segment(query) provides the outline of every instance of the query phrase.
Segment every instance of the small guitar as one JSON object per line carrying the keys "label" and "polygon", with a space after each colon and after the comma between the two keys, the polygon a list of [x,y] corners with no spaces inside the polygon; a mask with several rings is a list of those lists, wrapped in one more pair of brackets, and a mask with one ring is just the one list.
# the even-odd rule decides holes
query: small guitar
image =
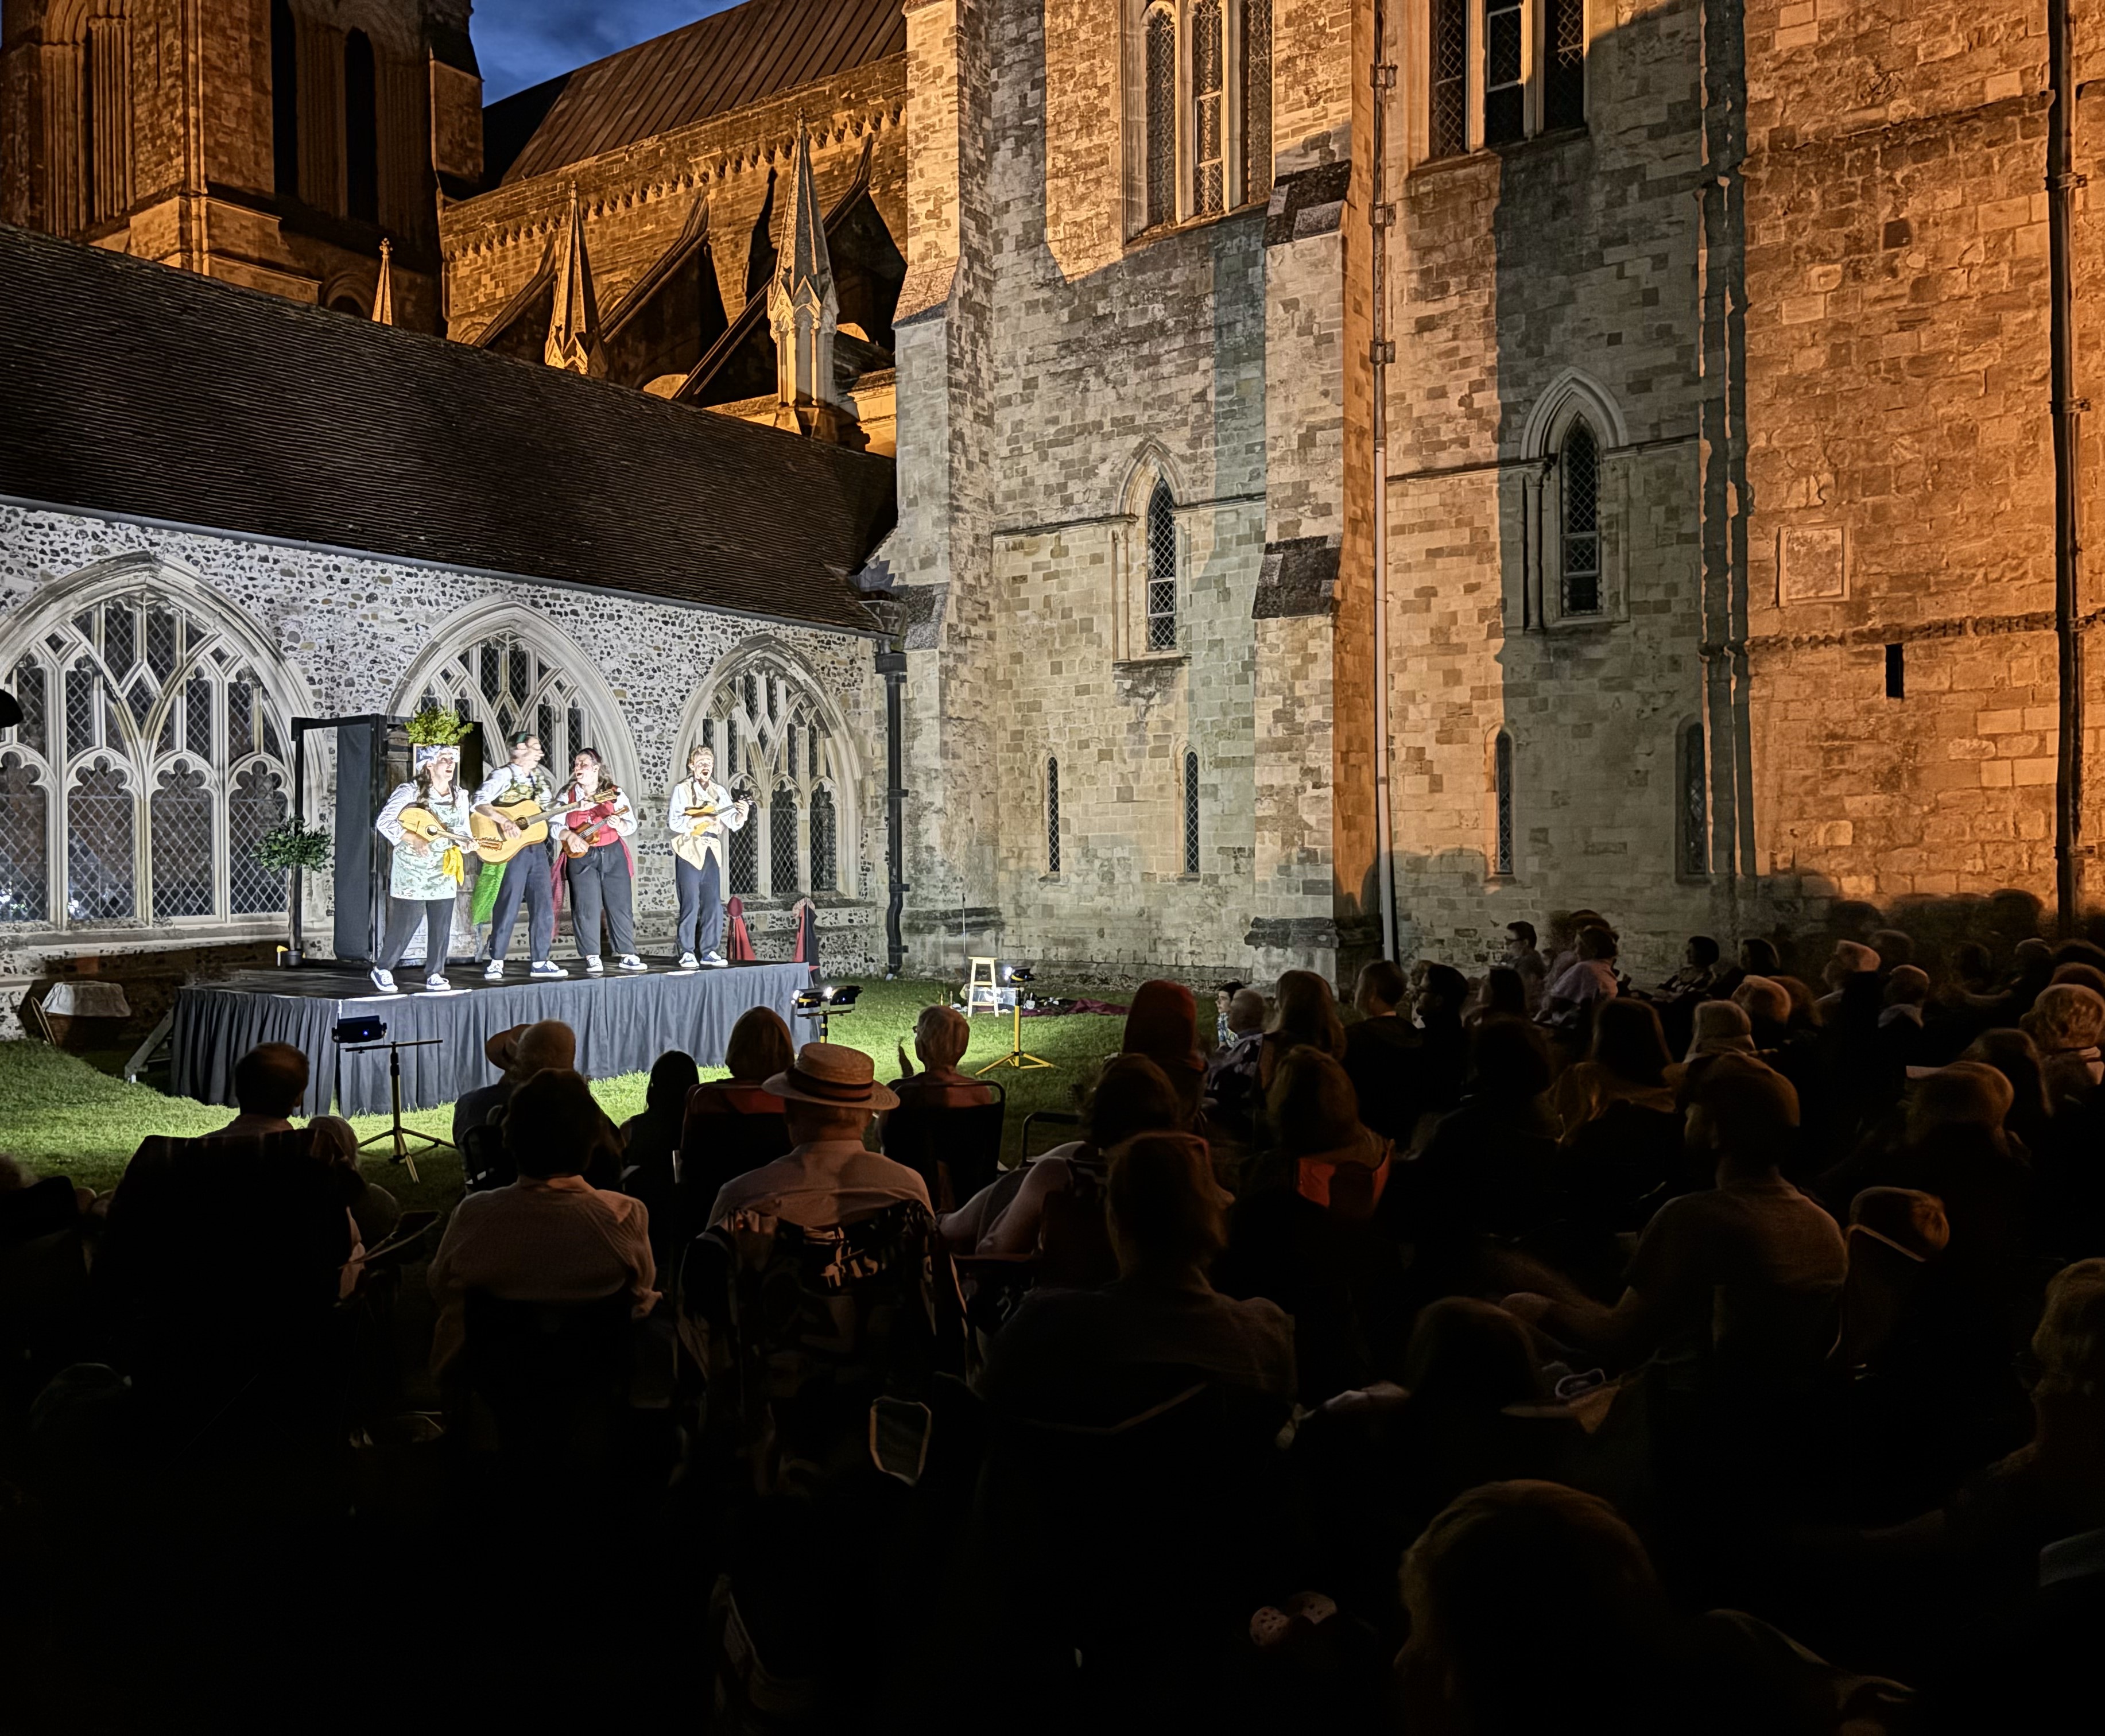
{"label": "small guitar", "polygon": [[[608,799],[574,812],[580,816],[583,824],[572,826],[563,835],[561,845],[565,855],[574,859],[583,857],[595,843],[612,843],[620,835],[611,828],[597,824],[613,814],[616,803]],[[595,835],[601,832],[608,834],[604,839]],[[587,833],[596,834],[588,838]]]}
{"label": "small guitar", "polygon": [[417,838],[429,844],[445,847],[439,865],[458,881],[465,879],[464,856],[473,849],[473,841],[456,834],[448,824],[429,809],[413,803],[404,808],[396,818],[406,838]]}
{"label": "small guitar", "polygon": [[547,820],[531,796],[513,803],[497,802],[489,805],[519,828],[516,837],[504,839],[499,827],[489,817],[472,810],[469,821],[472,848],[485,863],[504,863],[528,847],[544,843],[548,835]]}

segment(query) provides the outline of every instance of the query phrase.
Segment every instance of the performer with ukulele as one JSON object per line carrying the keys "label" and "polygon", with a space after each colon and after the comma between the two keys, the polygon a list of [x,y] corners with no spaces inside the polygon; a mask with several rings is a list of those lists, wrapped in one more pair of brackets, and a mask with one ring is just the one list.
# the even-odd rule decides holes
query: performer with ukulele
{"label": "performer with ukulele", "polygon": [[580,749],[574,757],[571,781],[556,797],[556,808],[563,822],[557,834],[573,907],[574,933],[589,975],[603,973],[600,950],[602,912],[612,936],[619,970],[641,973],[648,968],[632,950],[632,871],[626,839],[636,829],[637,817],[626,794],[606,778],[601,757],[592,749]]}
{"label": "performer with ukulele", "polygon": [[676,933],[682,951],[678,968],[722,967],[727,963],[722,955],[725,836],[744,825],[750,807],[713,780],[713,750],[701,745],[691,751],[687,764],[690,776],[674,787],[668,799],[668,827],[674,839],[678,910]]}
{"label": "performer with ukulele", "polygon": [[[503,865],[502,879],[492,910],[485,981],[502,982],[516,917],[522,900],[528,909],[530,978],[565,978],[568,972],[549,958],[556,924],[550,842],[525,846]],[[529,801],[543,815],[552,814],[556,806],[554,781],[542,763],[545,752],[537,734],[522,731],[511,736],[511,763],[497,769],[475,792],[475,812],[495,824],[501,839],[517,838],[521,825],[499,807],[516,810]]]}
{"label": "performer with ukulele", "polygon": [[[399,992],[391,972],[404,955],[420,919],[427,931],[425,988],[439,992],[452,987],[445,973],[455,901],[467,875],[462,852],[448,837],[467,835],[470,804],[467,794],[455,785],[459,750],[454,745],[431,748],[410,781],[396,787],[377,817],[374,829],[393,846],[390,874],[389,914],[380,953],[370,973],[375,987],[384,993]],[[404,825],[404,811],[412,811],[422,830]]]}

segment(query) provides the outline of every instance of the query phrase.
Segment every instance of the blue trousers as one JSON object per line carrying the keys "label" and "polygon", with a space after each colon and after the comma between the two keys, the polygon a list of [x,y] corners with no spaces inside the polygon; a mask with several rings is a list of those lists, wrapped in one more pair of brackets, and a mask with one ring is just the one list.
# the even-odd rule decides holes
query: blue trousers
{"label": "blue trousers", "polygon": [[702,955],[721,951],[724,906],[722,896],[718,857],[710,855],[703,868],[697,869],[682,857],[675,857],[676,881],[678,904],[675,937],[681,951]]}
{"label": "blue trousers", "polygon": [[490,959],[501,962],[507,957],[518,911],[523,898],[528,911],[531,964],[548,960],[555,929],[555,914],[548,849],[546,845],[530,845],[507,861],[492,912],[489,944]]}
{"label": "blue trousers", "polygon": [[573,911],[574,933],[580,954],[588,957],[600,956],[602,913],[617,956],[633,953],[632,890],[628,857],[623,845],[617,843],[589,848],[583,857],[566,857],[565,871]]}

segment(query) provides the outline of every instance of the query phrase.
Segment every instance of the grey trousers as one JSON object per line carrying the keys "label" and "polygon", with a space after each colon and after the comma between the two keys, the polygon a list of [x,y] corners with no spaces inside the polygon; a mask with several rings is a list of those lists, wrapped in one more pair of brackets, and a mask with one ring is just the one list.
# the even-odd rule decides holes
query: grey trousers
{"label": "grey trousers", "polygon": [[574,934],[580,953],[588,957],[600,956],[602,915],[611,937],[614,953],[618,956],[633,952],[632,879],[626,851],[621,843],[589,848],[583,857],[566,857],[565,875],[572,902]]}

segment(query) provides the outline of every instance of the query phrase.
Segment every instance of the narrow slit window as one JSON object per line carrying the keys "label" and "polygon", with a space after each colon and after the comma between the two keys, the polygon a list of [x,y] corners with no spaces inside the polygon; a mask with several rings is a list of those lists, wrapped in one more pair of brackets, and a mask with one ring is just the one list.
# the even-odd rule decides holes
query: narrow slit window
{"label": "narrow slit window", "polygon": [[1514,142],[1524,137],[1526,128],[1526,93],[1523,32],[1524,13],[1522,0],[1486,0],[1484,13],[1484,136],[1486,145]]}
{"label": "narrow slit window", "polygon": [[1166,483],[1158,482],[1151,495],[1146,517],[1146,647],[1150,652],[1173,651],[1177,646],[1178,625],[1177,570],[1177,537],[1173,499]]}
{"label": "narrow slit window", "polygon": [[1887,644],[1884,649],[1885,696],[1892,700],[1904,700],[1906,676],[1904,644],[1897,642]]}
{"label": "narrow slit window", "polygon": [[1562,605],[1566,615],[1598,614],[1602,606],[1599,515],[1599,452],[1591,427],[1581,419],[1574,422],[1565,436],[1561,454]]}
{"label": "narrow slit window", "polygon": [[1679,830],[1681,867],[1683,874],[1697,877],[1709,873],[1709,852],[1706,745],[1703,724],[1697,721],[1684,726],[1682,737]]}
{"label": "narrow slit window", "polygon": [[1270,194],[1273,177],[1271,125],[1272,96],[1271,38],[1272,35],[1272,0],[1244,0],[1242,54],[1244,197],[1247,201],[1262,199]]}
{"label": "narrow slit window", "polygon": [[1188,876],[1200,874],[1200,849],[1199,786],[1199,759],[1196,752],[1187,751],[1184,759],[1183,793],[1183,872]]}
{"label": "narrow slit window", "polygon": [[1176,217],[1176,119],[1177,54],[1175,20],[1169,7],[1160,5],[1149,11],[1145,20],[1145,75],[1146,226],[1151,228],[1173,221]]}
{"label": "narrow slit window", "polygon": [[1492,842],[1492,873],[1508,877],[1514,872],[1513,745],[1510,736],[1502,731],[1495,739],[1494,751],[1494,835]]}
{"label": "narrow slit window", "polygon": [[1544,72],[1544,128],[1551,131],[1582,127],[1585,120],[1584,63],[1586,40],[1585,0],[1550,0],[1545,35],[1546,60]]}
{"label": "narrow slit window", "polygon": [[1057,875],[1061,870],[1061,838],[1059,768],[1056,757],[1047,760],[1045,813],[1047,863],[1048,874]]}
{"label": "narrow slit window", "polygon": [[1226,136],[1223,24],[1220,0],[1199,0],[1191,11],[1193,116],[1192,130],[1194,167],[1193,208],[1200,215],[1216,214],[1224,209],[1226,189],[1225,157]]}
{"label": "narrow slit window", "polygon": [[1432,0],[1430,53],[1430,154],[1436,158],[1464,154],[1468,149],[1468,0]]}

